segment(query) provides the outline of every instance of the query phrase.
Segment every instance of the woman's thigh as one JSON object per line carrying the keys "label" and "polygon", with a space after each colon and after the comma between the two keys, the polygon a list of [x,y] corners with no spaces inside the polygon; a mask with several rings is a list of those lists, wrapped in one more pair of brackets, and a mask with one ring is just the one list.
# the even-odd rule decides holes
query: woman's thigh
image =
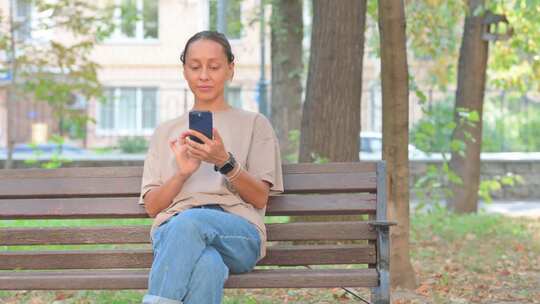
{"label": "woman's thigh", "polygon": [[257,228],[251,223],[240,216],[223,211],[214,209],[200,209],[199,208],[186,210],[178,214],[167,223],[158,229],[162,229],[161,233],[174,234],[182,232],[175,228],[185,226],[176,224],[182,221],[188,221],[197,227],[200,234],[207,245],[212,246],[220,253],[225,263],[232,273],[241,273],[249,271],[254,267],[259,256],[261,241]]}

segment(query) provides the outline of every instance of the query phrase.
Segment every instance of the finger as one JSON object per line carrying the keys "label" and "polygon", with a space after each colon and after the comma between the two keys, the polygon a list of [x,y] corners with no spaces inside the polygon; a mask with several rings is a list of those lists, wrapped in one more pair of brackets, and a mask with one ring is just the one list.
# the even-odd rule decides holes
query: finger
{"label": "finger", "polygon": [[176,143],[171,146],[171,148],[172,152],[176,155],[182,154],[181,149],[178,145],[178,143]]}
{"label": "finger", "polygon": [[185,138],[181,135],[181,136],[180,136],[175,140],[180,146],[185,144],[186,142]]}
{"label": "finger", "polygon": [[205,155],[202,155],[197,152],[192,150],[188,150],[188,154],[190,158],[194,158],[200,160],[202,160],[207,159],[203,156]]}
{"label": "finger", "polygon": [[192,154],[206,158],[206,153],[188,145],[187,147],[188,149]]}
{"label": "finger", "polygon": [[202,153],[208,153],[209,149],[209,146],[207,145],[200,144],[189,138],[187,138],[186,141],[186,146],[194,151],[196,151]]}
{"label": "finger", "polygon": [[211,142],[211,140],[205,135],[200,132],[197,131],[192,129],[189,129],[185,132],[189,134],[187,135],[191,135],[195,136],[201,140],[205,144],[210,144]]}

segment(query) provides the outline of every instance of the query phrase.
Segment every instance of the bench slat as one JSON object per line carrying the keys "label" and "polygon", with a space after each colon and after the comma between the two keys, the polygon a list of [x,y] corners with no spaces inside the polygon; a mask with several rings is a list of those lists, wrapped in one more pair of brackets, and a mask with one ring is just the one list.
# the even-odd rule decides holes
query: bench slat
{"label": "bench slat", "polygon": [[[35,272],[6,272],[0,273],[0,290],[80,290],[105,289],[109,290],[122,289],[146,289],[148,281],[148,270],[85,270],[83,271],[67,271],[55,272],[51,271]],[[257,269],[251,272],[238,275],[231,274],[225,285],[226,288],[327,288],[346,286],[351,287],[376,287],[378,283],[378,275],[375,269],[275,269],[261,270]]]}
{"label": "bench slat", "polygon": [[[2,179],[0,185],[0,198],[18,198],[91,197],[118,196],[138,196],[140,192],[141,177],[106,177],[94,178],[90,177],[82,178],[71,177],[69,178],[47,178],[45,183],[43,178],[24,178]],[[298,193],[353,192],[375,192],[376,186],[376,173],[336,173],[298,174],[284,175],[284,185],[286,193]]]}
{"label": "bench slat", "polygon": [[[0,219],[28,219],[37,218],[41,219],[58,218],[144,218],[148,217],[143,207],[137,204],[137,197],[105,197],[101,198],[52,198],[30,199],[0,199]],[[374,214],[376,210],[376,195],[369,193],[343,193],[341,194],[288,195],[272,196],[269,201],[266,213],[267,216],[298,215],[328,215],[351,214]]]}
{"label": "bench slat", "polygon": [[[61,227],[41,228],[6,228],[0,229],[0,246],[13,245],[59,245],[92,244],[133,244],[150,243],[150,226],[118,226],[114,227],[85,227],[67,228]],[[267,224],[268,241],[321,240],[375,240],[376,232],[368,223],[362,222],[319,222],[315,223],[308,222],[304,223]]]}
{"label": "bench slat", "polygon": [[[78,178],[101,177],[142,177],[143,166],[118,166],[116,167],[87,167],[69,168],[47,169],[4,169],[0,175],[0,180],[4,179],[21,178]],[[306,163],[288,164],[282,165],[283,174],[329,173],[337,173],[342,172],[351,173],[376,172],[376,163],[360,162],[331,162],[333,163],[321,164]]]}
{"label": "bench slat", "polygon": [[15,179],[42,178],[84,178],[115,177],[142,177],[143,166],[119,166],[117,167],[79,167],[69,168],[47,169],[30,168],[28,169],[4,169],[0,175],[0,180]]}
{"label": "bench slat", "polygon": [[[124,249],[122,250],[95,250],[47,251],[20,251],[0,252],[0,270],[24,269],[92,269],[115,268],[150,268],[153,256],[151,249]],[[376,259],[374,245],[308,245],[288,246],[278,245],[268,247],[267,256],[262,260],[257,265],[312,265],[335,264],[359,264],[374,263]]]}
{"label": "bench slat", "polygon": [[6,179],[1,180],[0,187],[0,198],[34,198],[57,197],[84,197],[115,196],[137,196],[140,191],[141,177],[122,177],[118,178],[110,177],[103,177],[95,178],[91,177],[79,178],[75,177],[63,178],[33,178],[29,177],[22,179],[20,178]]}
{"label": "bench slat", "polygon": [[301,195],[283,195],[270,197],[266,213],[266,215],[273,216],[315,215],[339,215],[362,214],[375,214],[377,201],[376,194],[370,193],[342,193],[338,194],[323,194]]}
{"label": "bench slat", "polygon": [[[113,168],[75,168],[55,169],[51,170],[41,169],[15,170],[0,170],[0,198],[36,198],[73,197],[138,196],[141,182],[140,169],[141,168]],[[354,171],[355,163],[347,164],[338,164],[319,167],[312,164],[294,165],[289,165],[291,173],[284,172],[284,184],[286,193],[299,193],[308,192],[312,193],[337,192],[376,192],[376,171]],[[370,167],[370,165],[361,164],[359,168]],[[345,170],[346,166],[352,167]]]}

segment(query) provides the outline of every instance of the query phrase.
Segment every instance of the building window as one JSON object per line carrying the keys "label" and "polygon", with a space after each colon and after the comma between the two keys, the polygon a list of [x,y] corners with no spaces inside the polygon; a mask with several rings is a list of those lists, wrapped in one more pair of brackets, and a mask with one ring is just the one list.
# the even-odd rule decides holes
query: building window
{"label": "building window", "polygon": [[[210,30],[217,30],[224,33],[229,39],[237,39],[241,38],[243,28],[241,20],[241,8],[242,0],[209,0],[210,18]],[[221,20],[219,16],[223,16],[225,20],[225,30],[221,29],[219,25],[219,21]],[[223,9],[223,14],[219,11]]]}
{"label": "building window", "polygon": [[105,91],[105,101],[98,103],[97,118],[97,131],[98,135],[105,135],[109,134],[129,136],[136,135],[150,135],[157,124],[157,88],[110,88]]}
{"label": "building window", "polygon": [[15,36],[17,41],[24,41],[30,39],[32,30],[31,29],[32,5],[31,0],[15,0],[15,14],[14,18],[15,28]]}
{"label": "building window", "polygon": [[155,0],[115,0],[116,8],[114,13],[114,17],[116,26],[115,30],[110,39],[117,40],[153,40],[158,38],[159,18],[158,9],[159,11],[159,1]]}

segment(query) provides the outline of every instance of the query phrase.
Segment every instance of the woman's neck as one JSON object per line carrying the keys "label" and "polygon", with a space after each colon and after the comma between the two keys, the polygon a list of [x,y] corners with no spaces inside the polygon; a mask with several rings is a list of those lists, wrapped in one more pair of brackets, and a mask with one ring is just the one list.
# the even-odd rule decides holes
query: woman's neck
{"label": "woman's neck", "polygon": [[219,101],[204,101],[196,100],[192,110],[201,111],[207,111],[216,112],[228,110],[232,107],[223,100]]}

